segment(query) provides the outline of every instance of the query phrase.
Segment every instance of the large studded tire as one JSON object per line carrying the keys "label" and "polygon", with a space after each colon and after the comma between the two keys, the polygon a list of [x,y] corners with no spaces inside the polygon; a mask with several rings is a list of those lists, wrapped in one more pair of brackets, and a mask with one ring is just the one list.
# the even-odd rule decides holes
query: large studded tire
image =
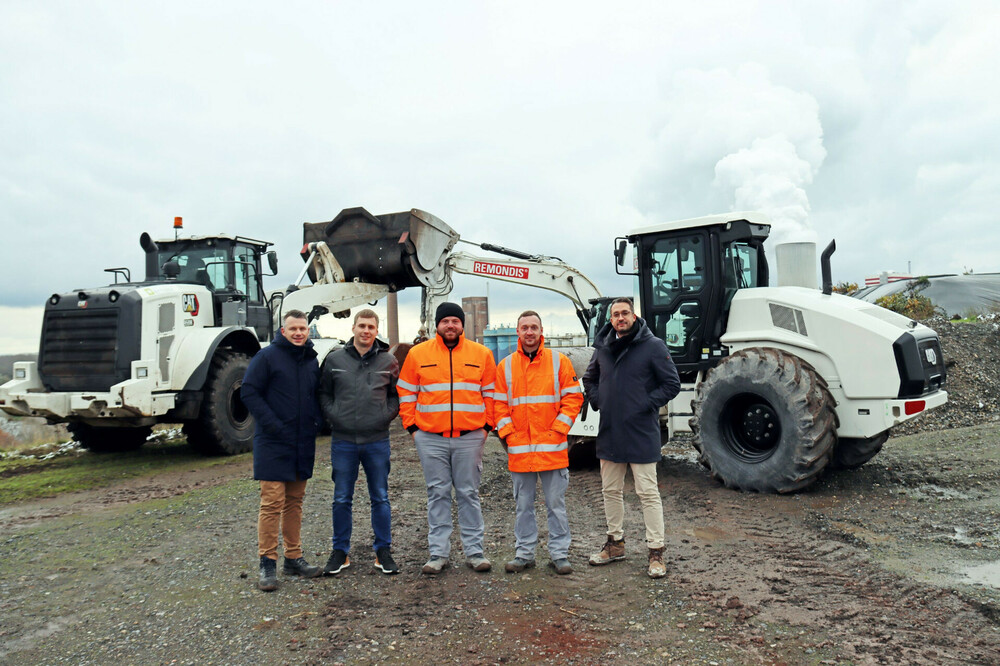
{"label": "large studded tire", "polygon": [[185,424],[184,431],[190,444],[197,450],[206,455],[234,455],[252,450],[254,419],[240,398],[240,388],[251,357],[239,352],[224,350],[218,352],[213,359],[204,387],[201,409],[198,420]]}
{"label": "large studded tire", "polygon": [[596,456],[596,439],[592,437],[569,436],[568,441],[569,448],[568,452],[569,468],[575,470],[596,469],[599,465],[599,461]]}
{"label": "large studded tire", "polygon": [[149,437],[152,431],[151,426],[137,427],[100,427],[79,423],[68,424],[67,429],[73,434],[73,438],[84,448],[95,453],[111,453],[131,451],[139,449]]}
{"label": "large studded tire", "polygon": [[838,423],[833,399],[824,381],[807,362],[784,351],[771,348],[754,348],[740,351],[726,358],[710,371],[698,388],[691,423],[700,463],[709,469],[713,477],[729,487],[749,491],[787,493],[799,490],[811,484],[828,464],[834,451]]}
{"label": "large studded tire", "polygon": [[889,430],[869,438],[840,438],[834,450],[830,465],[831,469],[836,470],[855,469],[862,466],[880,452],[889,435]]}

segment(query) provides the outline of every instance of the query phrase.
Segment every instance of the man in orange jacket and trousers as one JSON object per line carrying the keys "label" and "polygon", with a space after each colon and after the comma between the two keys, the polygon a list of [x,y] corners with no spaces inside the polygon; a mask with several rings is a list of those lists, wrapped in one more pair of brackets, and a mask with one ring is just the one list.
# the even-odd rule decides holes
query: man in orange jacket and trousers
{"label": "man in orange jacket and trousers", "polygon": [[545,347],[541,320],[539,314],[529,310],[521,314],[517,321],[518,350],[501,361],[497,367],[494,405],[497,433],[507,452],[516,506],[515,531],[516,549],[514,559],[504,565],[507,572],[516,573],[535,566],[535,548],[539,537],[534,507],[537,483],[541,481],[548,517],[548,549],[552,566],[559,575],[573,573],[567,554],[571,540],[565,500],[569,480],[567,435],[581,409],[585,397],[568,357]]}
{"label": "man in orange jacket and trousers", "polygon": [[492,565],[484,555],[484,525],[479,496],[483,454],[487,433],[493,426],[493,403],[495,364],[492,354],[486,347],[464,337],[464,310],[455,303],[442,303],[436,310],[436,337],[412,348],[406,358],[397,382],[402,424],[413,436],[427,485],[429,558],[421,573],[432,575],[442,573],[450,555],[452,487],[455,492],[462,543],[467,565],[477,571],[488,571]]}

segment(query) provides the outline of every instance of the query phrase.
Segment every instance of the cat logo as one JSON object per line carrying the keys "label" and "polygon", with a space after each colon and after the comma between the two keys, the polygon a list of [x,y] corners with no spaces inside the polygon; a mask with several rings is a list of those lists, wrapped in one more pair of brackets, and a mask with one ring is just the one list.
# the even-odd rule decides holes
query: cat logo
{"label": "cat logo", "polygon": [[197,316],[199,309],[199,305],[197,297],[195,294],[182,294],[182,308],[184,312],[188,312],[193,316]]}

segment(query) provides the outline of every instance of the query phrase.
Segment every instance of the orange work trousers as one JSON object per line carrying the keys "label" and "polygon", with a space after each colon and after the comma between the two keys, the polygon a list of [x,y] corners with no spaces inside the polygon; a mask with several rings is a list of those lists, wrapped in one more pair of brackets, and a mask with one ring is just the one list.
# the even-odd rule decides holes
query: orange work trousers
{"label": "orange work trousers", "polygon": [[271,481],[260,481],[260,505],[258,519],[258,542],[259,556],[264,556],[277,561],[277,549],[280,532],[284,545],[284,558],[295,559],[303,556],[301,540],[302,506],[307,480],[293,482]]}

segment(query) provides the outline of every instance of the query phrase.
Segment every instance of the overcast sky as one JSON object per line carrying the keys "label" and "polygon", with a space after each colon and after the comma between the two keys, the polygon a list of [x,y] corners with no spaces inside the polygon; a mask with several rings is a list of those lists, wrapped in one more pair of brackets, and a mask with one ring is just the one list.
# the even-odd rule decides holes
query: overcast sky
{"label": "overcast sky", "polygon": [[[759,209],[773,216],[775,240],[837,240],[833,279],[856,282],[883,269],[925,274],[999,271],[997,211],[1000,206],[1000,89],[992,72],[1000,60],[1000,5],[994,2],[629,2],[434,2],[25,2],[5,0],[0,5],[0,353],[36,350],[42,304],[50,293],[107,283],[103,268],[124,265],[142,275],[141,231],[169,238],[173,216],[183,216],[187,234],[233,233],[275,241],[282,271],[267,287],[282,287],[297,274],[302,222],[329,220],[344,207],[363,206],[375,214],[421,208],[440,217],[466,238],[560,257],[587,273],[608,294],[629,293],[632,282],[615,276],[611,254],[614,237],[641,225],[734,210]],[[575,331],[571,307],[556,295],[489,284],[493,322],[501,323],[528,306],[543,312],[549,333]],[[418,293],[402,292],[403,337],[409,337]],[[460,279],[454,297],[486,294],[487,280]]]}

